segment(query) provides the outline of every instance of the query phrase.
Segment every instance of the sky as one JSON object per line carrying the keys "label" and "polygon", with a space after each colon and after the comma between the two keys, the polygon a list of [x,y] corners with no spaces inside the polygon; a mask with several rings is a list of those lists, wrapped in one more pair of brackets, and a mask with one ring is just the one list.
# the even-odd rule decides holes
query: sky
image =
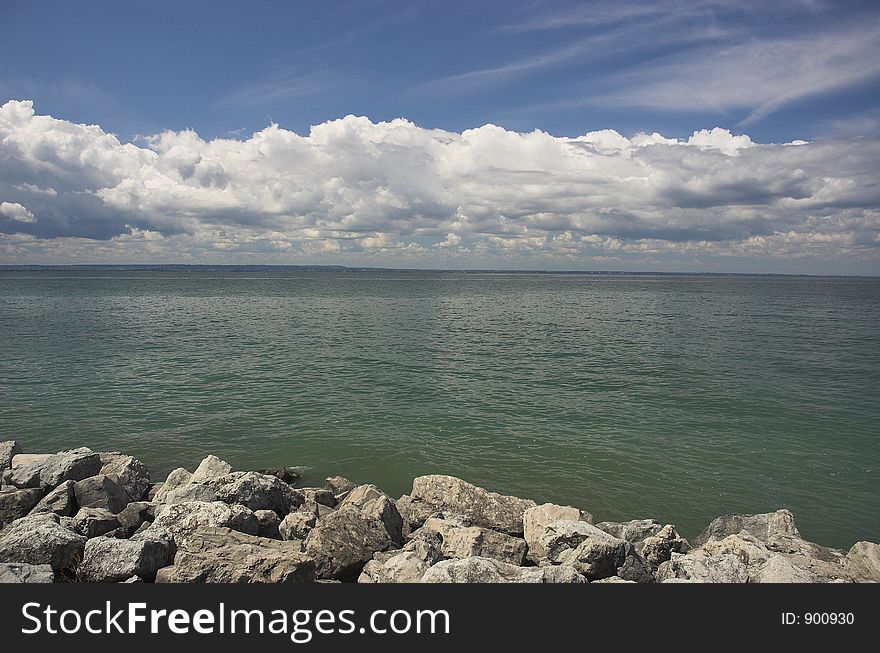
{"label": "sky", "polygon": [[880,275],[880,5],[875,2],[671,0],[644,2],[466,2],[363,0],[357,2],[49,1],[0,0],[0,264],[247,263],[439,268],[751,272]]}

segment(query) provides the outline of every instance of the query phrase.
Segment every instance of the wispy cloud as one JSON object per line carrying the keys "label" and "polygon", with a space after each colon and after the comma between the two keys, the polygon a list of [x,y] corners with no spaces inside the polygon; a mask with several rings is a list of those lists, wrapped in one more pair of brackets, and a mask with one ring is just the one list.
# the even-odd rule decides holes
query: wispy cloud
{"label": "wispy cloud", "polygon": [[338,82],[338,78],[324,73],[313,72],[302,75],[296,75],[289,77],[281,77],[271,80],[266,80],[246,85],[232,92],[217,99],[214,104],[219,107],[252,107],[261,106],[298,97],[320,93],[331,88]]}

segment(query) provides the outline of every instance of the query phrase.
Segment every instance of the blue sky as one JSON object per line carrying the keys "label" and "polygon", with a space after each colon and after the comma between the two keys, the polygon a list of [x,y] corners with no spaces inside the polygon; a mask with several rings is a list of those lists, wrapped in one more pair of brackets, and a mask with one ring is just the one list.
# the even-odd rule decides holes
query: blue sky
{"label": "blue sky", "polygon": [[[4,2],[0,3],[0,102],[32,100],[30,116],[10,111],[6,129],[33,145],[36,127],[44,140],[40,152],[6,141],[5,163],[21,168],[0,179],[0,255],[15,262],[141,260],[366,263],[431,267],[685,268],[878,273],[877,193],[872,189],[880,122],[880,10],[875,2],[784,1],[771,3],[705,1],[633,2],[240,2]],[[321,161],[322,178],[313,180],[281,156],[254,179],[230,140],[257,147],[253,136],[273,129],[306,139],[322,123],[359,136],[335,141],[332,161]],[[597,152],[574,174],[569,159],[580,145],[557,140],[555,154],[533,139],[510,149],[506,133],[534,133],[534,129],[562,139],[616,130],[629,144]],[[46,148],[60,147],[67,125],[94,125],[119,139],[119,151],[84,132],[76,148],[96,147],[108,160],[87,171],[82,153],[58,169],[46,167]],[[397,169],[401,129],[374,131],[397,117],[408,121],[406,145],[437,164],[422,171],[441,180],[429,189]],[[633,203],[617,164],[636,160],[651,181],[641,200]],[[747,136],[752,145],[809,141],[798,156],[768,147],[727,147],[720,139]],[[481,154],[448,143],[488,123],[504,131],[479,134]],[[383,171],[379,177],[350,169],[379,140],[384,150],[366,169]],[[269,199],[257,191],[273,184],[303,184],[294,197]],[[435,166],[460,155],[455,166],[479,178],[482,199],[471,180]],[[809,238],[801,251],[758,240],[796,236]],[[830,186],[828,180],[842,155],[851,175]],[[687,172],[691,155],[706,157],[704,179]],[[712,144],[687,141],[693,134],[715,128]],[[671,142],[629,142],[640,134],[660,134]],[[726,204],[689,196],[695,192],[730,198]],[[781,178],[761,181],[753,173],[762,167]],[[152,255],[143,246],[143,233],[153,234]],[[502,178],[513,187],[492,199]],[[344,122],[349,115],[365,117],[371,125]],[[145,164],[156,167],[155,178],[142,177]],[[330,146],[312,138],[309,151]],[[583,246],[558,250],[573,238]],[[559,199],[567,191],[584,202]],[[585,173],[602,169],[601,181]],[[515,170],[517,160],[533,167]]]}

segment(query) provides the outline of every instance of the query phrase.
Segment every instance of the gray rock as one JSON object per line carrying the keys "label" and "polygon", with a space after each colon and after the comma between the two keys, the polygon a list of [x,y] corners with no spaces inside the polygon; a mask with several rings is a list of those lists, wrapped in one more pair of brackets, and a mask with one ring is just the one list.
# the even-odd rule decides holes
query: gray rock
{"label": "gray rock", "polygon": [[50,512],[65,517],[71,517],[76,514],[78,507],[75,498],[74,488],[75,482],[70,480],[63,482],[41,499],[37,505],[33,508],[32,512],[39,513]]}
{"label": "gray rock", "polygon": [[343,476],[334,476],[325,478],[325,489],[331,492],[335,496],[345,495],[356,487],[358,485]]}
{"label": "gray rock", "polygon": [[491,492],[454,477],[442,475],[431,475],[414,478],[412,491],[406,504],[406,517],[411,529],[417,528],[433,513],[439,511],[462,515],[471,519],[474,525],[518,536],[523,535],[523,516],[526,510],[536,505],[533,501]]}
{"label": "gray rock", "polygon": [[569,566],[532,567],[522,567],[487,558],[473,557],[464,559],[443,560],[429,568],[422,577],[422,583],[585,583],[586,579]]}
{"label": "gray rock", "polygon": [[42,513],[38,515],[30,515],[12,522],[0,534],[0,562],[27,563],[34,565],[48,564],[56,571],[67,571],[73,569],[82,558],[86,538],[59,525],[59,517],[51,513]]}
{"label": "gray rock", "polygon": [[774,554],[762,563],[749,567],[749,583],[814,583],[818,580],[816,575],[809,570],[797,564],[782,554]]}
{"label": "gray rock", "polygon": [[202,460],[200,464],[192,475],[190,482],[197,483],[221,477],[232,472],[232,466],[212,454]]}
{"label": "gray rock", "polygon": [[142,579],[138,576],[133,576],[123,581],[120,581],[124,584],[133,584],[144,583],[143,579]]}
{"label": "gray rock", "polygon": [[279,468],[267,468],[257,471],[260,473],[266,475],[274,476],[286,483],[292,485],[300,479],[300,474],[295,469],[288,467],[283,467]]}
{"label": "gray rock", "polygon": [[301,554],[297,543],[263,538],[244,534],[220,527],[202,527],[190,534],[185,549],[177,551],[173,566],[160,569],[155,582],[193,583],[198,582],[225,583],[251,583],[312,582],[315,578],[315,562],[310,558]]}
{"label": "gray rock", "polygon": [[246,506],[252,510],[273,510],[280,515],[285,515],[302,505],[304,500],[302,493],[276,477],[255,472],[242,473],[225,475],[214,480],[211,484],[216,486],[216,495],[218,500]]}
{"label": "gray rock", "polygon": [[99,472],[102,465],[98,454],[86,448],[81,448],[62,452],[13,467],[11,478],[12,484],[20,488],[39,487],[45,490],[54,488],[66,480],[78,481],[93,476]]}
{"label": "gray rock", "polygon": [[28,514],[39,502],[43,496],[43,491],[38,488],[17,489],[13,487],[0,491],[0,528]]}
{"label": "gray rock", "polygon": [[120,526],[125,533],[125,537],[129,537],[135,533],[144,523],[151,522],[155,519],[155,510],[156,504],[151,502],[139,501],[135,501],[130,503],[121,511],[116,516]]}
{"label": "gray rock", "polygon": [[0,472],[12,468],[12,460],[15,455],[22,453],[22,448],[19,442],[14,440],[0,442]]}
{"label": "gray rock", "polygon": [[747,567],[734,554],[725,554],[709,556],[702,556],[682,554],[673,554],[672,558],[660,565],[657,575],[657,580],[661,582],[668,582],[672,580],[684,580],[703,583],[747,583],[749,575]]}
{"label": "gray rock", "polygon": [[139,537],[130,539],[118,539],[106,537],[98,537],[88,540],[85,546],[84,556],[78,571],[79,578],[86,582],[120,582],[135,576],[147,581],[152,581],[158,569],[171,564],[174,557],[174,546],[168,541],[161,538]]}
{"label": "gray rock", "polygon": [[650,567],[631,543],[627,543],[626,550],[626,555],[623,564],[617,568],[616,576],[623,580],[640,583],[651,583],[655,582],[655,577]]}
{"label": "gray rock", "polygon": [[100,474],[78,481],[74,485],[74,492],[77,504],[82,508],[86,507],[93,508],[103,508],[115,514],[121,511],[129,502],[129,496],[123,487],[117,483],[115,477]]}
{"label": "gray rock", "polygon": [[157,493],[155,501],[166,504],[172,504],[192,502],[211,502],[219,500],[216,492],[217,486],[214,482],[201,482],[197,483],[188,483]]}
{"label": "gray rock", "polygon": [[422,528],[404,547],[403,550],[377,553],[365,566],[358,580],[359,583],[416,583],[421,582],[422,577],[429,567],[443,559],[442,548],[442,539],[437,532]]}
{"label": "gray rock", "polygon": [[329,490],[322,488],[303,488],[298,491],[302,492],[304,499],[304,504],[319,504],[331,508],[335,508],[338,503],[336,496]]}
{"label": "gray rock", "polygon": [[259,523],[255,514],[244,506],[232,505],[221,502],[189,502],[162,506],[157,511],[156,518],[150,526],[141,532],[145,537],[149,534],[170,537],[179,548],[185,548],[189,539],[194,532],[203,527],[225,527],[256,536],[259,530]]}
{"label": "gray rock", "polygon": [[49,564],[35,565],[24,563],[0,563],[0,584],[38,584],[53,583],[56,575]]}
{"label": "gray rock", "polygon": [[603,522],[596,524],[598,528],[612,535],[617,538],[636,544],[641,542],[647,538],[658,534],[662,530],[662,525],[653,519],[642,519],[640,520],[633,520],[626,522]]}
{"label": "gray rock", "polygon": [[115,514],[103,508],[82,507],[77,513],[74,518],[74,530],[78,533],[88,538],[94,538],[110,532],[120,527],[120,524]]}
{"label": "gray rock", "polygon": [[382,522],[392,542],[398,545],[402,544],[403,539],[402,528],[402,518],[396,507],[394,500],[380,490],[374,485],[360,485],[348,492],[340,506],[355,507],[367,516]]}
{"label": "gray rock", "polygon": [[547,503],[528,508],[523,515],[523,524],[524,538],[528,546],[528,558],[536,564],[546,557],[546,553],[540,543],[540,538],[546,526],[555,521],[563,520],[592,522],[592,515],[571,506],[563,506]]}
{"label": "gray rock", "polygon": [[190,483],[193,475],[184,468],[176,468],[170,472],[163,483],[157,484],[158,488],[153,491],[153,496],[151,500],[161,503],[165,503],[165,496],[172,491]]}
{"label": "gray rock", "polygon": [[318,519],[318,515],[316,510],[303,510],[290,513],[281,520],[278,526],[278,532],[281,538],[287,541],[294,540],[303,541],[316,524]]}
{"label": "gray rock", "polygon": [[158,482],[150,485],[145,496],[145,501],[155,502],[157,494],[162,490],[162,487],[166,484],[163,482]]}
{"label": "gray rock", "polygon": [[617,583],[632,584],[637,581],[623,579],[617,576],[613,576],[593,581],[594,583],[607,584],[619,584]]}
{"label": "gray rock", "polygon": [[102,464],[100,474],[114,477],[117,482],[125,491],[128,496],[128,501],[141,501],[145,496],[151,484],[148,471],[144,464],[131,456],[125,455],[118,452],[100,453]]}
{"label": "gray rock", "polygon": [[304,544],[304,552],[315,560],[317,577],[324,579],[356,579],[367,562],[372,559],[375,552],[384,551],[393,547],[394,543],[384,524],[376,518],[368,516],[354,506],[342,506],[335,511],[322,518],[309,533]]}
{"label": "gray rock", "polygon": [[618,569],[624,566],[628,556],[632,554],[632,545],[603,531],[592,525],[585,522],[560,520],[552,523],[546,527],[540,539],[540,543],[551,562],[573,566],[580,573],[590,580],[595,580],[610,576],[618,575]]}
{"label": "gray rock", "polygon": [[846,557],[846,567],[848,572],[855,580],[862,581],[880,582],[880,545],[866,541],[862,541],[855,544],[849,551]]}
{"label": "gray rock", "polygon": [[645,538],[638,544],[637,548],[651,569],[656,571],[662,563],[670,559],[673,553],[686,553],[690,548],[689,543],[677,533],[673,525],[667,524],[654,535]]}
{"label": "gray rock", "polygon": [[795,536],[799,536],[792,513],[785,509],[770,513],[749,515],[743,514],[731,514],[720,517],[712,521],[705,531],[692,540],[695,547],[699,547],[710,539],[722,539],[730,535],[737,534],[744,530],[762,542],[767,542],[774,534],[783,534]]}
{"label": "gray rock", "polygon": [[414,537],[423,531],[434,531],[440,538],[442,556],[448,558],[460,558],[481,557],[490,558],[518,566],[524,564],[527,547],[526,542],[522,539],[477,526],[464,526],[453,520],[432,518],[426,520],[424,526],[415,533]]}
{"label": "gray rock", "polygon": [[272,510],[264,510],[254,510],[258,523],[258,536],[271,539],[281,539],[279,528],[281,520],[276,512]]}

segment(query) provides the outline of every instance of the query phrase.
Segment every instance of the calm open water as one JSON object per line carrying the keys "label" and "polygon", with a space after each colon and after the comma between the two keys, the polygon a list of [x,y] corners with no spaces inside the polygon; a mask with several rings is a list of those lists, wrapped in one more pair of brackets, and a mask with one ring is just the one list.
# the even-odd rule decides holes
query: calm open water
{"label": "calm open water", "polygon": [[31,453],[80,446],[122,450],[141,458],[160,480],[176,465],[192,469],[205,454],[214,453],[241,469],[283,465],[305,465],[307,482],[315,484],[331,473],[377,484],[396,497],[408,490],[414,475],[446,472],[500,492],[583,507],[601,519],[658,518],[693,536],[718,514],[792,508],[805,537],[844,548],[861,539],[880,541],[880,279],[488,274],[353,271],[165,269],[0,270],[0,439],[18,438]]}

